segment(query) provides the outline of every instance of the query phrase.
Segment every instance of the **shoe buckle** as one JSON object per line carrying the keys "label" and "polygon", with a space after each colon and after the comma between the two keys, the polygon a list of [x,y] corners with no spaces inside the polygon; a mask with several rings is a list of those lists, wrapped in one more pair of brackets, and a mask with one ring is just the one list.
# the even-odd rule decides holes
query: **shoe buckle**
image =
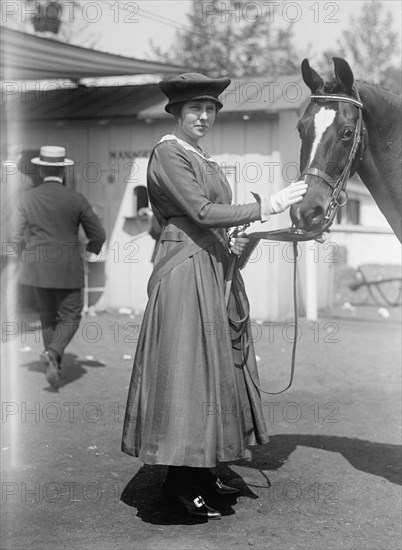
{"label": "shoe buckle", "polygon": [[216,480],[216,484],[219,489],[222,489],[223,487],[223,485],[219,478]]}
{"label": "shoe buckle", "polygon": [[199,496],[197,496],[193,501],[196,507],[198,508],[203,506],[204,504],[205,506],[205,501],[203,499],[201,495]]}

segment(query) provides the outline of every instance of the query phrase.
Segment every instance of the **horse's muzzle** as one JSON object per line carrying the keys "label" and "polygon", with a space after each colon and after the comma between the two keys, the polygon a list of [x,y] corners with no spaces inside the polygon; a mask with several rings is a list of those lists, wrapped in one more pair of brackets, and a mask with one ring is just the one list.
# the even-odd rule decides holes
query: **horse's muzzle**
{"label": "horse's muzzle", "polygon": [[300,211],[300,218],[301,228],[305,229],[309,231],[315,229],[324,223],[325,211],[321,205],[316,205],[309,208],[305,208],[301,207],[299,213]]}
{"label": "horse's muzzle", "polygon": [[290,212],[290,216],[295,227],[307,231],[312,231],[324,224],[326,211],[323,205],[315,203],[314,206],[308,203],[304,204],[303,201],[301,203],[291,207]]}

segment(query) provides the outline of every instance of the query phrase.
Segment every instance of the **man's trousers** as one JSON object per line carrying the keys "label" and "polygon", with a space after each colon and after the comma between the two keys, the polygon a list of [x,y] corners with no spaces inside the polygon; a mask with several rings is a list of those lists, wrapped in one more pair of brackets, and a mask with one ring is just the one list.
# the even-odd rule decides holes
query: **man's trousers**
{"label": "man's trousers", "polygon": [[45,350],[54,350],[61,360],[66,347],[72,339],[78,328],[80,323],[83,306],[82,288],[68,289],[46,288],[34,287],[42,328],[42,332]]}

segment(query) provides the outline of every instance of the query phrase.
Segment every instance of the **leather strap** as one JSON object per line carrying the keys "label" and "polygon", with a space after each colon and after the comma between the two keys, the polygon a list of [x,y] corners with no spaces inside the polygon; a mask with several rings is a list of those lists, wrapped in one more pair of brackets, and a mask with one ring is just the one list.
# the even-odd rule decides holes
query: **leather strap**
{"label": "leather strap", "polygon": [[272,395],[278,395],[288,390],[291,386],[293,382],[295,370],[296,351],[298,335],[298,316],[297,293],[297,242],[293,241],[294,264],[293,279],[293,294],[294,316],[294,336],[291,359],[291,365],[289,381],[287,386],[283,389],[279,391],[275,392],[270,392],[262,388],[253,378],[247,366],[247,362],[245,365],[252,381],[255,387],[261,392],[265,394]]}
{"label": "leather strap", "polygon": [[202,248],[196,243],[181,242],[180,244],[162,258],[155,267],[148,282],[147,289],[148,297],[150,296],[156,284],[160,282],[172,269],[188,258],[199,252]]}
{"label": "leather strap", "polygon": [[[188,258],[205,249],[210,252],[210,247],[211,243],[217,246],[217,250],[221,250],[224,254],[227,244],[218,232],[212,230],[204,231],[203,233],[191,232],[196,228],[193,224],[189,223],[183,218],[170,218],[165,224],[162,233],[158,242],[158,247],[166,240],[181,242],[176,247],[160,259],[155,266],[147,285],[147,292],[149,296],[157,283],[161,281],[172,269]],[[171,223],[175,220],[174,224]]]}
{"label": "leather strap", "polygon": [[306,175],[311,175],[319,178],[325,181],[325,183],[334,190],[336,189],[337,181],[337,180],[333,178],[321,170],[318,170],[320,169],[313,167],[309,167],[311,168],[308,168],[303,172],[302,177]]}

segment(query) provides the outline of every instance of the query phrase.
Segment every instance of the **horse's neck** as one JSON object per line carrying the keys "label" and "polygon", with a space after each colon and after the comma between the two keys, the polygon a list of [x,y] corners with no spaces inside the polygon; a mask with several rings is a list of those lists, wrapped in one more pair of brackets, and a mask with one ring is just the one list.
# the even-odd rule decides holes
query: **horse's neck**
{"label": "horse's neck", "polygon": [[367,187],[380,209],[388,221],[399,240],[402,241],[401,218],[400,213],[402,196],[401,189],[401,106],[397,96],[387,91],[365,83],[358,83],[358,88],[364,107],[363,115],[367,133],[366,138],[366,149],[364,153],[363,161],[358,171],[359,175]]}

